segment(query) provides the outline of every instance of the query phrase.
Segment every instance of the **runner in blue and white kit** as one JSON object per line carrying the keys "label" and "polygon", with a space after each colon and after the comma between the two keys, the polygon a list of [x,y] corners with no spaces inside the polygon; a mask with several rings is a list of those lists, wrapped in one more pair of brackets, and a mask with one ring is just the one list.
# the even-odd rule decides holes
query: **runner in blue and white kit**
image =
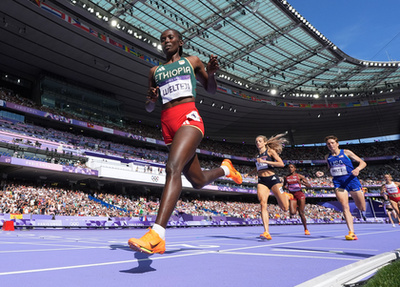
{"label": "runner in blue and white kit", "polygon": [[[349,230],[349,234],[345,236],[346,240],[356,240],[358,239],[354,232],[353,218],[350,211],[348,191],[350,193],[358,209],[363,213],[366,209],[366,205],[360,182],[357,177],[362,169],[366,167],[367,164],[359,157],[351,151],[346,149],[342,150],[339,147],[338,138],[335,136],[328,136],[325,138],[326,146],[331,152],[325,156],[332,176],[335,189],[335,193],[338,200],[342,206],[344,216]],[[353,167],[352,160],[357,162],[360,164],[355,168]]]}

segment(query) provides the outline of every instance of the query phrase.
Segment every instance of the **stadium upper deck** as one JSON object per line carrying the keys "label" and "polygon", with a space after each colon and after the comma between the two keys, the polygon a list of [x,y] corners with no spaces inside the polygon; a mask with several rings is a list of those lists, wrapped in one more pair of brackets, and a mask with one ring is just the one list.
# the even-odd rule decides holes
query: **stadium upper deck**
{"label": "stadium upper deck", "polygon": [[[153,20],[145,19],[149,26],[141,26],[142,32],[156,26],[155,19],[183,31],[188,42],[186,52],[205,59],[209,53],[219,54],[223,68],[220,73],[218,94],[214,97],[208,96],[200,87],[198,93],[200,112],[205,120],[207,135],[214,139],[235,142],[253,142],[255,136],[261,132],[267,135],[288,131],[292,144],[302,144],[320,141],[328,133],[334,133],[341,139],[347,139],[396,134],[399,130],[399,67],[392,63],[364,63],[345,55],[326,39],[285,1],[272,0],[264,2],[254,14],[255,1],[238,1],[236,6],[221,0],[222,16],[235,22],[216,29],[219,23],[210,21],[214,15],[211,9],[189,23],[201,27],[201,33],[193,33],[186,24],[182,25],[180,17],[174,17],[176,6],[157,5],[155,1],[136,1],[132,10],[135,19],[139,19],[137,13],[153,12]],[[124,119],[145,121],[154,125],[158,123],[158,117],[146,113],[143,108],[149,68],[163,59],[153,44],[160,29],[151,29],[151,35],[134,33],[126,33],[128,26],[124,29],[114,28],[99,18],[103,10],[113,13],[122,12],[118,15],[128,19],[127,1],[111,1],[111,7],[104,1],[96,1],[97,5],[87,1],[13,1],[7,0],[0,3],[3,25],[1,25],[3,49],[0,58],[2,65],[2,78],[9,74],[28,81],[36,102],[40,102],[39,80],[46,72],[74,83],[107,94],[121,103],[121,112]],[[243,29],[242,37],[257,24],[268,33],[255,38],[237,38],[235,43],[229,36],[232,29]],[[247,76],[252,81],[265,87],[256,88],[239,84],[235,78]],[[268,41],[258,47],[260,39],[270,39],[274,35],[278,36],[277,41]],[[229,39],[230,44],[223,50],[222,39]],[[271,96],[272,87],[281,92]],[[317,88],[321,91],[319,98],[314,97]],[[219,3],[209,0],[210,8]],[[181,8],[190,9],[183,0]],[[194,5],[192,12],[202,8]],[[260,65],[266,66],[264,70],[258,70]],[[247,53],[236,55],[240,50]],[[245,50],[253,45],[254,49]],[[189,11],[186,16],[191,17]]]}

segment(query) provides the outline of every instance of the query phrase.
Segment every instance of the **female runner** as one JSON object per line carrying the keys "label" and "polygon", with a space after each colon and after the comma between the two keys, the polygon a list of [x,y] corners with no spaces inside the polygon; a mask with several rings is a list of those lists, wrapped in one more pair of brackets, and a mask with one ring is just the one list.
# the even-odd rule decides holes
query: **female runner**
{"label": "female runner", "polygon": [[400,218],[400,211],[399,213],[400,205],[400,182],[395,182],[392,177],[391,174],[384,174],[385,184],[382,185],[381,190],[381,194],[386,193],[393,208],[396,213],[398,218]]}
{"label": "female runner", "polygon": [[[347,149],[339,149],[338,137],[332,135],[325,138],[326,145],[330,152],[325,157],[332,176],[333,176],[333,182],[337,199],[341,203],[345,219],[349,230],[349,234],[345,236],[345,240],[356,240],[358,239],[354,232],[354,227],[352,215],[350,211],[348,191],[349,192],[360,212],[364,212],[366,208],[365,198],[361,186],[361,184],[357,177],[362,169],[367,165],[364,161],[351,151]],[[355,168],[353,167],[352,159],[360,164]]]}
{"label": "female runner", "polygon": [[284,167],[284,164],[279,155],[282,152],[283,146],[287,139],[281,138],[286,134],[279,134],[275,136],[268,138],[262,135],[257,136],[255,142],[258,152],[256,163],[256,168],[248,174],[244,175],[247,176],[254,173],[258,174],[257,194],[261,205],[261,216],[264,228],[264,232],[259,236],[263,239],[271,240],[272,238],[269,232],[269,213],[267,208],[268,199],[271,191],[272,191],[280,207],[284,211],[288,211],[289,205],[289,195],[285,193],[282,188],[282,184],[278,176],[275,175],[274,168],[277,167]]}
{"label": "female runner", "polygon": [[305,199],[306,199],[305,195],[302,191],[301,184],[305,185],[307,188],[311,188],[311,186],[303,175],[297,173],[295,164],[289,164],[288,169],[289,167],[290,174],[284,177],[284,187],[293,195],[293,199],[290,200],[290,215],[292,216],[296,214],[298,209],[298,211],[305,231],[305,235],[311,235],[307,228],[307,224],[305,216]]}
{"label": "female runner", "polygon": [[382,205],[379,205],[379,207],[383,207],[386,215],[388,216],[389,220],[392,225],[392,227],[394,227],[396,226],[394,222],[393,217],[394,219],[398,218],[396,211],[394,210],[392,205],[386,193],[381,193],[383,197]]}
{"label": "female runner", "polygon": [[169,155],[166,167],[166,181],[162,195],[160,205],[155,223],[144,236],[139,239],[133,238],[129,239],[128,244],[134,250],[150,254],[157,253],[163,254],[165,250],[165,229],[182,190],[181,173],[185,176],[194,188],[198,189],[224,175],[231,178],[238,184],[242,184],[242,176],[233,166],[230,160],[225,159],[220,167],[215,169],[202,171],[197,155],[196,150],[204,135],[204,128],[203,121],[195,107],[196,85],[197,79],[207,92],[215,94],[217,85],[214,73],[220,68],[216,56],[211,55],[206,70],[200,59],[196,56],[182,57],[183,37],[177,30],[169,29],[162,33],[160,39],[163,51],[166,56],[166,64],[151,68],[149,75],[149,89],[145,107],[148,112],[153,112],[157,100],[161,101],[162,107],[161,118],[162,132],[165,142],[169,149]]}

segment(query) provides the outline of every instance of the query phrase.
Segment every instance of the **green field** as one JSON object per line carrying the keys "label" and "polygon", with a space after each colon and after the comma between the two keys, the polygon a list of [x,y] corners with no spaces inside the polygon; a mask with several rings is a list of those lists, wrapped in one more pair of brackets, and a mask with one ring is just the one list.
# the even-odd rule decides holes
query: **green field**
{"label": "green field", "polygon": [[362,286],[367,287],[399,287],[400,285],[400,260],[398,260],[378,270],[378,272]]}

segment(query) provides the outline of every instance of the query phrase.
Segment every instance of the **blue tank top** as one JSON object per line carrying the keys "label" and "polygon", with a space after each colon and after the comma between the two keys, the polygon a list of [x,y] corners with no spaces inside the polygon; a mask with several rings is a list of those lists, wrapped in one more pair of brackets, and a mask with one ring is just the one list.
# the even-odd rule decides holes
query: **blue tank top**
{"label": "blue tank top", "polygon": [[333,177],[347,176],[351,175],[352,170],[354,169],[351,159],[346,155],[345,154],[343,150],[340,150],[339,154],[336,156],[329,154],[328,159],[327,157],[328,164],[330,168],[330,172]]}
{"label": "blue tank top", "polygon": [[[272,169],[275,167],[271,166],[270,166],[266,163],[260,163],[256,161],[256,165],[257,171],[262,170],[268,169]],[[268,153],[268,148],[266,151],[260,154],[258,154],[256,158],[260,158],[267,161],[274,161]]]}

